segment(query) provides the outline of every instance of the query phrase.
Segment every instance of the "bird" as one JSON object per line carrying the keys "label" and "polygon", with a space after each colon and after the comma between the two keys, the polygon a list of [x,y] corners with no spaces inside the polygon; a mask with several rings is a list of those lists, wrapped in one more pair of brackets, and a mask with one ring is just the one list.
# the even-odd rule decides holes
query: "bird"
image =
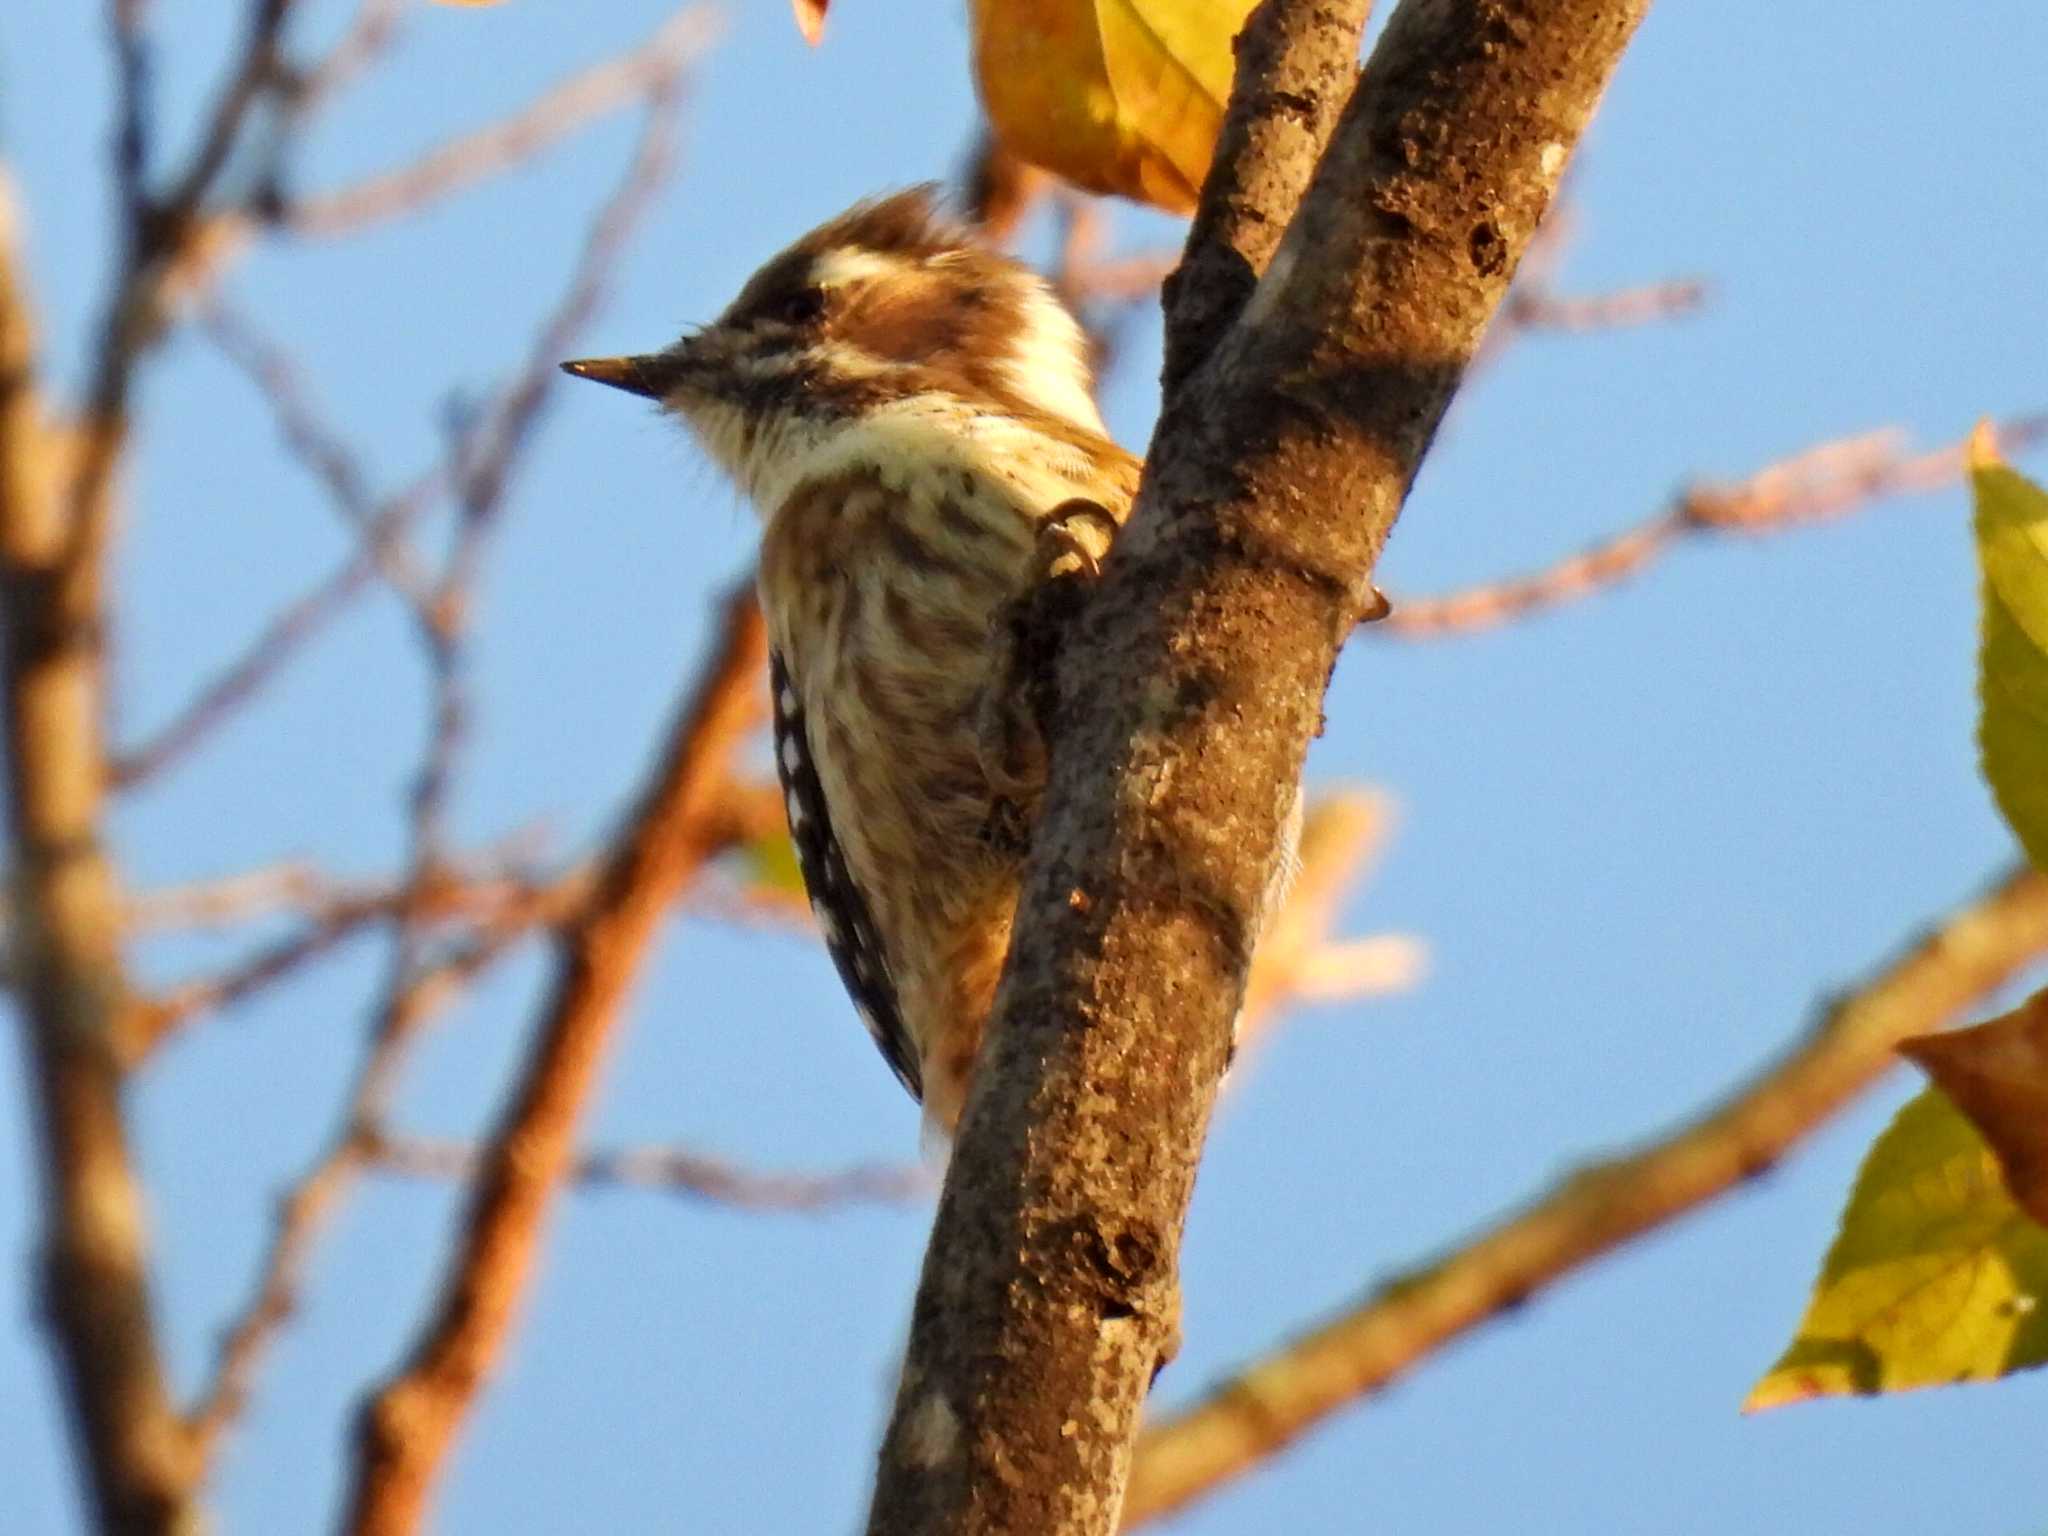
{"label": "bird", "polygon": [[1017,662],[1015,615],[1047,584],[1092,581],[1134,504],[1141,463],[1111,438],[1098,409],[1089,341],[1074,313],[1030,267],[979,242],[924,185],[860,203],[801,237],[761,266],[717,319],[650,353],[566,361],[566,372],[656,401],[735,482],[761,519],[758,594],[768,633],[775,755],[794,849],[817,924],[857,1012],[942,1146],[956,1130],[1009,944],[1025,855],[1044,785],[1045,749]]}

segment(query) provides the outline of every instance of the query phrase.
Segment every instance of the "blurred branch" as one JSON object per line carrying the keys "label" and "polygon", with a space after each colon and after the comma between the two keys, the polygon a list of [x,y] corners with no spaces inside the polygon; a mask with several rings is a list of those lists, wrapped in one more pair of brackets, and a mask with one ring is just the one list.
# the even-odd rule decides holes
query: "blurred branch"
{"label": "blurred branch", "polygon": [[[391,988],[378,1010],[369,1049],[360,1063],[336,1132],[311,1166],[279,1201],[271,1238],[260,1263],[251,1299],[225,1329],[212,1372],[188,1417],[200,1458],[209,1461],[225,1432],[243,1412],[263,1357],[293,1313],[316,1237],[367,1165],[404,1055],[426,1024],[539,925],[560,920],[564,913],[551,904],[559,900],[573,908],[576,892],[544,886],[532,892],[532,902],[511,901],[478,925],[472,936],[437,959],[394,967]],[[402,890],[387,898],[392,914],[419,896]]]}
{"label": "blurred branch", "polygon": [[347,1529],[361,1536],[388,1536],[417,1529],[433,1482],[455,1435],[511,1330],[549,1208],[570,1167],[573,1139],[611,1033],[662,917],[696,870],[718,850],[715,808],[731,775],[734,753],[762,719],[766,633],[750,590],[728,600],[722,653],[699,684],[638,808],[612,847],[587,907],[561,938],[557,974],[534,1048],[502,1121],[487,1143],[464,1230],[429,1323],[404,1365],[364,1410]]}
{"label": "blurred branch", "polygon": [[[202,1456],[209,1456],[245,1407],[256,1370],[292,1311],[317,1234],[362,1171],[382,1129],[404,1057],[423,1024],[538,924],[570,923],[581,932],[585,903],[604,898],[580,876],[525,890],[478,925],[472,937],[436,956],[428,951],[425,929],[452,878],[443,822],[467,715],[463,649],[482,551],[545,396],[540,358],[551,364],[600,301],[607,275],[669,166],[681,98],[670,75],[648,93],[648,113],[630,164],[591,226],[575,269],[514,379],[456,429],[443,471],[428,483],[452,485],[460,512],[454,546],[417,618],[431,673],[427,738],[411,798],[409,870],[399,889],[383,898],[383,912],[398,928],[388,981],[338,1129],[327,1147],[284,1200],[249,1303],[231,1325],[192,1418]],[[323,614],[371,573],[375,561],[367,549],[322,589],[273,626],[268,636],[185,713],[187,736],[215,722],[275,668],[306,627],[305,612]],[[204,988],[198,1003],[211,1006],[276,977],[335,940],[318,924]],[[397,502],[379,516],[402,527],[405,504]]]}
{"label": "blurred branch", "polygon": [[1403,991],[1415,985],[1426,965],[1427,948],[1417,939],[1395,934],[1340,942],[1331,937],[1343,903],[1356,893],[1360,880],[1377,862],[1391,822],[1391,804],[1383,794],[1355,790],[1324,792],[1306,812],[1299,848],[1300,867],[1282,907],[1261,937],[1249,975],[1236,1040],[1236,1068],[1241,1072],[1246,1052],[1267,1033],[1277,1013],[1300,1001],[1334,1001]]}
{"label": "blurred branch", "polygon": [[192,1020],[232,1007],[265,987],[285,979],[380,922],[401,918],[415,925],[461,920],[475,934],[488,935],[493,951],[524,933],[564,922],[589,893],[590,871],[579,868],[546,883],[508,878],[467,880],[444,865],[433,870],[425,882],[352,893],[339,893],[310,911],[303,927],[262,947],[222,972],[182,983],[131,1008],[120,1042],[124,1062],[131,1068]]}
{"label": "blurred branch", "polygon": [[1054,176],[1008,151],[987,122],[982,120],[958,176],[962,214],[988,244],[999,248],[1008,247],[1033,208],[1059,186]]}
{"label": "blurred branch", "polygon": [[[211,297],[200,306],[200,325],[229,361],[237,367],[271,406],[287,450],[316,479],[387,581],[418,607],[429,601],[426,580],[405,545],[402,528],[394,526],[369,491],[357,453],[315,409],[304,388],[302,367],[283,347],[261,334],[249,320]],[[442,483],[439,471],[429,473],[409,495],[425,500],[429,491]]]}
{"label": "blurred branch", "polygon": [[257,0],[249,7],[247,34],[210,106],[191,161],[162,198],[152,198],[146,183],[149,124],[145,95],[149,63],[141,0],[113,0],[113,38],[118,78],[114,179],[122,200],[122,252],[117,275],[102,310],[86,406],[71,431],[76,443],[68,498],[71,559],[79,568],[98,564],[110,520],[113,478],[126,443],[128,398],[134,367],[161,337],[173,291],[215,245],[204,214],[253,106],[280,78],[279,42],[292,0]]}
{"label": "blurred branch", "polygon": [[[584,1187],[633,1187],[763,1211],[816,1212],[857,1204],[902,1204],[928,1201],[936,1191],[937,1175],[923,1167],[871,1165],[826,1175],[764,1174],[701,1154],[671,1147],[653,1146],[584,1154],[572,1160],[565,1179]],[[380,1166],[393,1172],[422,1178],[469,1180],[480,1166],[479,1150],[471,1144],[387,1135],[376,1141],[371,1154]]]}
{"label": "blurred branch", "polygon": [[1128,305],[1153,298],[1180,258],[1178,251],[1163,250],[1122,257],[1105,257],[1103,252],[1108,243],[1109,217],[1107,201],[1063,189],[1059,198],[1064,224],[1057,263],[1051,275],[1056,289],[1072,308],[1099,303]]}
{"label": "blurred branch", "polygon": [[1707,286],[1694,278],[1664,281],[1587,296],[1563,296],[1542,288],[1514,290],[1503,309],[1503,322],[1521,330],[1546,330],[1585,333],[1659,322],[1694,312],[1706,302]]}
{"label": "blurred branch", "polygon": [[[1933,489],[1959,479],[1966,467],[1962,443],[1915,456],[1906,452],[1900,432],[1880,431],[1817,445],[1731,485],[1704,484],[1682,492],[1665,512],[1537,573],[1437,597],[1392,598],[1392,612],[1361,632],[1372,637],[1428,638],[1495,627],[1605,590],[1636,574],[1688,537],[1773,533],[1856,512],[1881,499]],[[2018,418],[1997,427],[1999,441],[2007,452],[2019,452],[2048,438],[2048,415]]]}
{"label": "blurred branch", "polygon": [[323,106],[387,51],[396,35],[399,19],[410,0],[360,0],[355,16],[341,37],[317,64],[303,74],[292,95],[293,110],[301,118]]}
{"label": "blurred branch", "polygon": [[[34,310],[19,266],[11,185],[0,179],[0,632],[0,707],[4,707],[12,901],[10,945],[42,1183],[41,1302],[61,1366],[65,1405],[83,1450],[90,1502],[104,1531],[146,1533],[197,1529],[197,1466],[168,1394],[149,1297],[143,1193],[129,1154],[114,1041],[127,998],[117,874],[101,843],[105,616],[97,540],[79,541],[62,499],[60,435],[47,420],[38,380]],[[117,11],[117,30],[128,44],[128,12]]]}
{"label": "blurred branch", "polygon": [[239,656],[198,689],[155,733],[115,758],[109,771],[113,788],[128,789],[152,778],[192,751],[267,685],[329,621],[338,616],[387,564],[387,552],[396,548],[405,531],[427,511],[444,480],[444,471],[438,468],[381,506],[367,525],[355,550],[318,584],[277,612]]}
{"label": "blurred branch", "polygon": [[[324,921],[337,912],[361,905],[385,905],[399,900],[399,891],[385,881],[345,880],[303,861],[284,861],[223,876],[136,892],[127,900],[127,923],[130,933],[221,928],[282,915]],[[538,854],[536,832],[527,828],[443,866],[441,887],[428,902],[429,916],[469,920],[511,904],[521,893],[583,877],[577,868],[544,883],[534,869]]]}
{"label": "blurred branch", "polygon": [[293,0],[255,0],[248,8],[248,29],[244,43],[217,95],[192,161],[158,211],[164,227],[160,238],[166,255],[191,234],[190,228],[232,157],[251,111],[265,94],[277,88],[285,78],[281,48],[283,26],[293,7]]}
{"label": "blurred branch", "polygon": [[1581,332],[1613,329],[1674,319],[1697,310],[1707,300],[1707,284],[1694,278],[1669,280],[1586,296],[1566,296],[1559,293],[1556,280],[1579,229],[1572,205],[1563,202],[1549,211],[1518,271],[1513,288],[1482,348],[1481,362],[1490,362],[1511,340],[1530,331],[1549,330]]}
{"label": "blurred branch", "polygon": [[695,4],[676,13],[640,45],[566,79],[508,117],[437,146],[412,163],[348,187],[300,199],[287,208],[283,221],[292,233],[317,239],[352,234],[377,223],[404,217],[523,162],[589,122],[657,92],[671,90],[682,74],[715,40],[720,24],[715,10]]}
{"label": "blurred branch", "polygon": [[[450,461],[373,511],[356,456],[309,406],[290,358],[222,306],[208,308],[208,331],[272,403],[289,448],[321,481],[361,539],[358,550],[331,575],[275,616],[248,648],[150,738],[116,759],[113,783],[126,789],[154,775],[196,746],[255,696],[309,640],[380,572],[411,599],[432,647],[439,647],[438,627],[459,623],[482,543],[520,450],[557,379],[555,363],[598,304],[612,268],[672,161],[674,101],[670,75],[651,97],[649,124],[619,192],[600,214],[562,298],[541,327],[519,371],[459,436]],[[404,533],[452,480],[466,508],[455,557],[432,591],[404,552]],[[460,715],[445,708],[440,711],[443,739]],[[437,696],[445,707],[457,698],[444,688]]]}
{"label": "blurred branch", "polygon": [[1153,1424],[1140,1439],[1125,1520],[1130,1527],[1168,1514],[1260,1464],[1338,1408],[1382,1388],[1456,1336],[1516,1306],[1581,1266],[1763,1173],[1893,1065],[1898,1041],[1942,1026],[2048,954],[2048,876],[2020,870],[1971,905],[1954,912],[1873,978],[1825,1008],[1805,1039],[1699,1119],[1632,1153],[1588,1164],[1515,1216],[1442,1259],[1386,1283],[1357,1308],[1286,1344],[1185,1411]]}
{"label": "blurred branch", "polygon": [[149,136],[153,125],[150,100],[151,61],[141,19],[145,0],[113,0],[109,7],[110,38],[116,69],[115,188],[123,221],[129,229],[137,229],[148,216],[147,172],[150,155]]}

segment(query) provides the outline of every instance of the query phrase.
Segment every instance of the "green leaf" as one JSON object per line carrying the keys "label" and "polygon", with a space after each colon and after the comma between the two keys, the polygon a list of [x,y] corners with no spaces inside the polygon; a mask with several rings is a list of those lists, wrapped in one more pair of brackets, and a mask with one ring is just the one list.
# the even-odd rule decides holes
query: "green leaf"
{"label": "green leaf", "polygon": [[1869,1395],[1917,1387],[1996,1378],[2048,1361],[2048,1233],[2025,1215],[2006,1192],[1996,1160],[1973,1126],[1938,1089],[1930,1089],[1906,1105],[1872,1147],[1861,1170],[1796,1337],[1744,1402],[1746,1412],[1831,1395]]}
{"label": "green leaf", "polygon": [[1980,449],[1972,457],[1976,539],[1983,576],[1983,621],[1979,687],[1981,709],[1979,736],[1982,767],[2000,810],[2035,866],[2048,871],[2048,494]]}

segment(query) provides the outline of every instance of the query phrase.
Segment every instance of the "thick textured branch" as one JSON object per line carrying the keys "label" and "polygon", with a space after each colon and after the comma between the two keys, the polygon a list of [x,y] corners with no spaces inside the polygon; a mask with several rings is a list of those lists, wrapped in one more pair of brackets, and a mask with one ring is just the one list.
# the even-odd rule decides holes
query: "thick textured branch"
{"label": "thick textured branch", "polygon": [[1893,1066],[1899,1041],[1942,1026],[2048,954],[2048,877],[2022,871],[1947,919],[1866,984],[1829,1006],[1807,1038],[1700,1118],[1638,1151],[1585,1167],[1514,1216],[1437,1262],[1386,1283],[1360,1306],[1308,1332],[1214,1391],[1201,1404],[1145,1431],[1126,1509],[1128,1525],[1163,1516],[1256,1466],[1334,1412],[1386,1385],[1449,1341],[1599,1257],[1763,1172]]}
{"label": "thick textured branch", "polygon": [[1183,262],[1168,280],[1164,298],[1168,327],[1163,375],[1169,393],[1198,365],[1243,306],[1273,255],[1356,82],[1360,43],[1372,8],[1370,0],[1315,5],[1262,0],[1238,37],[1236,75],[1210,174],[1202,188]]}
{"label": "thick textured branch", "polygon": [[937,1218],[868,1528],[894,1536],[966,1531],[1101,1536],[1117,1527],[1138,1412],[1153,1374],[1175,1346],[1179,1233],[1249,961],[1252,930],[1336,653],[1369,601],[1371,569],[1423,454],[1648,0],[1407,0],[1389,26],[1267,271],[1216,347],[1167,397],[1136,510],[1061,658],[1052,769],[1009,960]]}

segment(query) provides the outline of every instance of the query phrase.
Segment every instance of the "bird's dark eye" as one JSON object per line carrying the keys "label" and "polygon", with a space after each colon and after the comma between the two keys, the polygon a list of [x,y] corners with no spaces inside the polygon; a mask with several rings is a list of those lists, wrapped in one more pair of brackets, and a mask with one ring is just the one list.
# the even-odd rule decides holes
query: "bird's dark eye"
{"label": "bird's dark eye", "polygon": [[815,287],[805,287],[786,294],[775,301],[769,312],[771,318],[795,326],[807,326],[819,320],[825,312],[826,302],[824,291]]}

